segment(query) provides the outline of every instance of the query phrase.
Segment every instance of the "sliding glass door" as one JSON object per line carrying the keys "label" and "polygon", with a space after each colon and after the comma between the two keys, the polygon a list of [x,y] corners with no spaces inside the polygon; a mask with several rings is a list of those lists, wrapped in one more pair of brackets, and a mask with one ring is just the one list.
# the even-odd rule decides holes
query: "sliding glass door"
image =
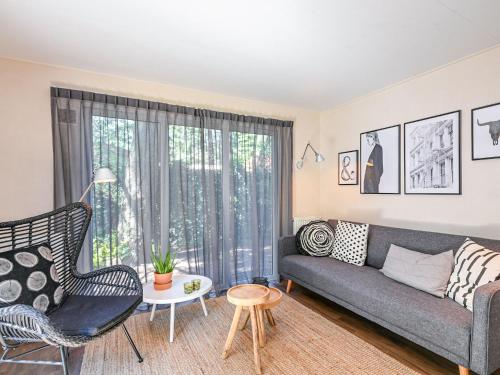
{"label": "sliding glass door", "polygon": [[92,223],[93,243],[92,267],[99,268],[115,264],[126,264],[134,267],[146,281],[153,271],[149,261],[149,251],[152,244],[164,248],[169,244],[179,260],[178,269],[184,272],[211,275],[218,288],[226,288],[236,283],[249,282],[255,276],[276,277],[273,253],[275,249],[274,220],[276,201],[274,147],[273,134],[251,126],[234,128],[229,121],[218,122],[215,126],[192,126],[169,124],[163,127],[159,124],[112,117],[93,116],[93,167],[109,166],[118,178],[115,184],[97,185],[93,197],[94,219]]}

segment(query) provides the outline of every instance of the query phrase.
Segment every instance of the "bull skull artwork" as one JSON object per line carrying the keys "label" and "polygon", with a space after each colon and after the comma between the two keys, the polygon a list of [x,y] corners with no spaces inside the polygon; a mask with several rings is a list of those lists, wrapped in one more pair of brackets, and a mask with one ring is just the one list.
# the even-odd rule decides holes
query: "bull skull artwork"
{"label": "bull skull artwork", "polygon": [[497,145],[499,144],[500,130],[500,120],[493,121],[482,123],[480,123],[478,118],[477,122],[477,126],[489,126],[489,132],[493,141],[493,145]]}

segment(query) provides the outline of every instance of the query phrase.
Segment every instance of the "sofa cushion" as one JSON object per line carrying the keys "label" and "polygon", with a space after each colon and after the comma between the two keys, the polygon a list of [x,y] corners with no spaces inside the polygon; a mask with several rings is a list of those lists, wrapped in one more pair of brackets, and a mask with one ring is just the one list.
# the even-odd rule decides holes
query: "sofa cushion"
{"label": "sofa cushion", "polygon": [[472,311],[474,294],[477,288],[490,282],[496,281],[500,275],[500,253],[492,251],[477,243],[468,238],[466,240],[455,256],[455,262],[453,272],[449,281],[447,291],[447,295],[458,303],[466,307]]}
{"label": "sofa cushion", "polygon": [[356,224],[339,220],[336,228],[335,229],[335,238],[333,244],[333,249],[330,256],[344,262],[354,264],[362,267],[365,263],[367,252],[367,242],[369,226],[368,224]]}
{"label": "sofa cushion", "polygon": [[68,296],[60,306],[56,310],[49,314],[49,318],[54,325],[65,334],[70,335],[96,336],[113,327],[127,318],[142,301],[142,296]]}
{"label": "sofa cushion", "polygon": [[386,276],[394,280],[431,294],[438,297],[443,298],[453,269],[454,259],[452,250],[438,254],[432,255],[410,250],[396,245],[391,245],[383,267],[380,271]]}
{"label": "sofa cushion", "polygon": [[334,230],[326,221],[320,220],[316,220],[301,226],[296,235],[297,243],[297,248],[300,254],[314,256],[329,256],[333,248],[334,237],[335,235]]}
{"label": "sofa cushion", "polygon": [[411,333],[460,357],[468,360],[472,317],[472,313],[449,298],[440,299],[390,279],[383,275],[378,269],[368,266],[360,267],[350,264],[344,263],[332,258],[316,258],[297,255],[291,255],[283,258],[280,264],[280,272],[300,280],[340,299],[407,332]]}

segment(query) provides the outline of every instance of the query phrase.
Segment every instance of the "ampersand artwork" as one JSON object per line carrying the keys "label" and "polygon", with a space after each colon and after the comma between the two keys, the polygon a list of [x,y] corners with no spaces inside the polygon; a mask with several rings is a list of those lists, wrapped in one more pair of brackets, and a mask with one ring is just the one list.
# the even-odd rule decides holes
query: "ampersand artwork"
{"label": "ampersand artwork", "polygon": [[348,172],[348,168],[351,164],[351,160],[350,156],[344,156],[342,160],[342,166],[341,177],[343,181],[347,182],[352,180],[353,182],[355,179],[355,172],[353,171]]}

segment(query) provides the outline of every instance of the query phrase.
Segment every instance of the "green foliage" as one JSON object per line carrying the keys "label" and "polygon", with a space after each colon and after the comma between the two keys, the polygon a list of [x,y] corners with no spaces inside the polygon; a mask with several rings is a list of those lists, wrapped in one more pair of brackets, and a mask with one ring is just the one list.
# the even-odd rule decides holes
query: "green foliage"
{"label": "green foliage", "polygon": [[166,251],[163,257],[160,249],[156,249],[153,243],[151,250],[151,259],[156,273],[163,274],[169,273],[173,271],[177,263],[175,259],[175,255],[172,254],[170,248]]}
{"label": "green foliage", "polygon": [[93,243],[93,264],[95,268],[98,268],[114,264],[120,264],[123,259],[131,254],[132,252],[128,243],[123,241],[121,243],[118,239],[117,231],[112,231],[111,236],[111,242],[108,235],[94,236]]}

